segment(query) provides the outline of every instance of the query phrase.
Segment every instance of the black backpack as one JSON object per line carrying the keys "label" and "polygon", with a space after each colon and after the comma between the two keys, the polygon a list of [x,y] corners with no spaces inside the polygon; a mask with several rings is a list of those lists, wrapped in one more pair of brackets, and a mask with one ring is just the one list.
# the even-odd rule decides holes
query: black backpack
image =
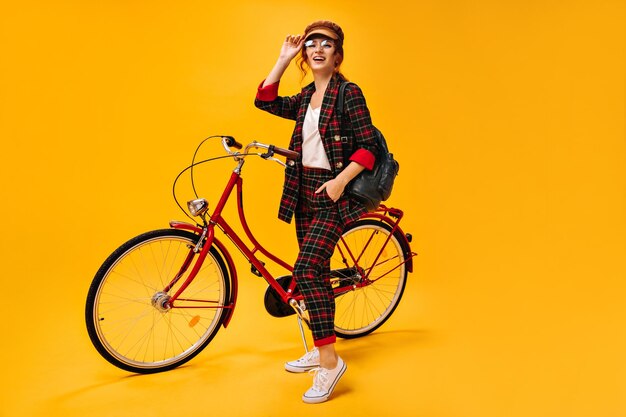
{"label": "black backpack", "polygon": [[[375,127],[378,153],[375,165],[372,170],[364,170],[346,186],[345,193],[361,203],[366,207],[368,211],[375,211],[382,201],[386,201],[390,196],[395,178],[399,170],[399,165],[392,155],[389,151],[383,134]],[[354,135],[350,128],[346,127],[347,123],[344,122],[344,105],[345,87],[351,83],[346,81],[341,84],[339,90],[335,109],[339,121],[343,147],[344,163],[347,163],[354,150],[348,148],[347,144],[354,142],[346,138]]]}

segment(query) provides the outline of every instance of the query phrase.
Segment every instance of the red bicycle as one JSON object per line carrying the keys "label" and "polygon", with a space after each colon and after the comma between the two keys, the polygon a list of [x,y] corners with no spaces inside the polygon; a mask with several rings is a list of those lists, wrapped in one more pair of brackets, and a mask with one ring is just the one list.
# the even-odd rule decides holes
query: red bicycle
{"label": "red bicycle", "polygon": [[[190,169],[194,194],[193,167],[219,158],[232,158],[237,164],[214,210],[210,215],[208,201],[199,197],[187,203],[188,210],[196,224],[172,221],[169,229],[155,230],[140,235],[123,244],[107,258],[97,272],[89,289],[86,304],[86,325],[91,340],[97,350],[107,361],[124,370],[140,373],[151,373],[170,370],[192,359],[208,345],[222,326],[227,327],[235,311],[238,289],[238,276],[234,261],[226,247],[215,235],[216,229],[221,230],[234,244],[251,264],[252,272],[266,280],[269,286],[265,294],[265,307],[272,316],[281,317],[297,314],[302,339],[308,351],[301,321],[308,323],[306,307],[290,274],[294,268],[259,245],[249,228],[244,213],[242,200],[243,190],[242,168],[247,157],[256,156],[284,165],[293,164],[299,155],[292,151],[254,141],[241,152],[230,149],[242,149],[242,145],[229,136],[213,136],[220,139],[227,155],[196,162],[196,156],[203,142],[197,148],[191,165],[181,172],[174,183],[174,190],[181,175]],[[335,332],[341,338],[355,338],[371,333],[382,325],[394,312],[404,292],[408,273],[413,271],[410,234],[405,234],[398,225],[403,215],[402,210],[380,206],[376,212],[368,213],[346,227],[331,260],[331,279],[336,299]],[[221,215],[235,188],[239,220],[252,247],[247,246]],[[275,278],[258,258],[258,252],[288,271],[287,275]],[[287,157],[286,164],[274,155]],[[264,153],[252,152],[252,149],[264,149]],[[182,208],[174,192],[176,203]]]}

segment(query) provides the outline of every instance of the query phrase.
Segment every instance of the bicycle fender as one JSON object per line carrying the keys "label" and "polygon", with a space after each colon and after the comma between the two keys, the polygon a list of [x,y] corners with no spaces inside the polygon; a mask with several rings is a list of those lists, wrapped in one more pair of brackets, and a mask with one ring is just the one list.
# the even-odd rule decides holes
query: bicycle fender
{"label": "bicycle fender", "polygon": [[230,307],[227,311],[223,319],[223,325],[225,329],[229,324],[234,312],[237,300],[238,292],[238,282],[237,273],[233,259],[224,244],[214,236],[213,241],[213,245],[225,260],[225,264],[227,265],[228,269],[231,286],[231,291],[229,303]]}
{"label": "bicycle fender", "polygon": [[403,251],[407,260],[406,265],[408,272],[413,272],[413,257],[417,253],[412,252],[410,243],[406,235],[398,224],[399,220],[395,221],[391,219],[387,216],[375,212],[371,212],[363,215],[358,219],[371,219],[378,220],[382,222],[386,223],[393,228],[395,228],[396,232],[400,234],[401,238],[399,241]]}

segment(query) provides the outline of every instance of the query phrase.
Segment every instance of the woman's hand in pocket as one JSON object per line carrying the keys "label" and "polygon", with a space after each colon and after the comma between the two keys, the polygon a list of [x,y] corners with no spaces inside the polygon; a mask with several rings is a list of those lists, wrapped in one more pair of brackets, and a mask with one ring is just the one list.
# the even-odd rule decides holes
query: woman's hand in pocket
{"label": "woman's hand in pocket", "polygon": [[323,184],[316,190],[316,194],[325,191],[330,198],[331,198],[333,202],[337,202],[342,195],[344,191],[346,184],[338,178],[333,179],[328,181]]}

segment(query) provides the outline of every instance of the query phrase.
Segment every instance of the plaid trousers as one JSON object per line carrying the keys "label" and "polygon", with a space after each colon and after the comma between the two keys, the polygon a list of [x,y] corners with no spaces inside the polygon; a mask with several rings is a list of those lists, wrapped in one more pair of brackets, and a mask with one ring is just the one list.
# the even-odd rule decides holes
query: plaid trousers
{"label": "plaid trousers", "polygon": [[337,203],[332,201],[325,190],[316,195],[315,192],[323,183],[334,178],[332,172],[322,169],[305,167],[302,172],[298,205],[295,213],[296,225],[296,230],[300,251],[294,267],[293,275],[299,290],[302,295],[309,314],[314,343],[315,347],[335,343],[336,338],[334,330],[335,304],[333,291],[330,281],[330,259],[336,245],[340,238],[345,225],[340,216]]}

